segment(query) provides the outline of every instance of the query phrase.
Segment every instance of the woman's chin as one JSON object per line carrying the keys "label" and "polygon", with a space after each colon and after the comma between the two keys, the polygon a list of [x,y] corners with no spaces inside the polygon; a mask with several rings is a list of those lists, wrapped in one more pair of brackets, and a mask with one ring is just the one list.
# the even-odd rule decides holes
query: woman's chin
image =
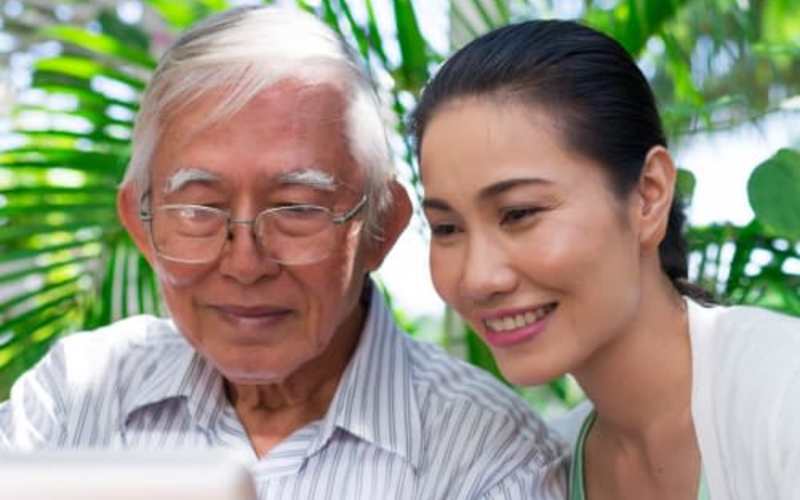
{"label": "woman's chin", "polygon": [[569,371],[564,368],[550,363],[541,363],[536,360],[525,357],[511,359],[495,353],[495,358],[499,369],[505,379],[514,385],[523,386],[533,386],[545,384],[564,375]]}

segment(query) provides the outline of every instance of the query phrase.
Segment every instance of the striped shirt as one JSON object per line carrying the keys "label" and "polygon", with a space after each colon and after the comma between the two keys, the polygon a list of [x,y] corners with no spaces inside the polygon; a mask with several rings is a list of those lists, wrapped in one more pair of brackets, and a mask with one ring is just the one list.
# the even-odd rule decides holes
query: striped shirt
{"label": "striped shirt", "polygon": [[148,316],[124,319],[98,331],[72,335],[59,341],[49,354],[14,385],[9,401],[0,405],[0,448],[23,451],[57,448],[175,449],[185,447],[225,447],[247,458],[261,499],[367,499],[565,499],[567,454],[562,444],[514,393],[480,370],[450,357],[436,346],[415,341],[398,330],[378,291],[373,290],[370,310],[357,347],[325,416],[298,430],[258,459],[234,410],[226,398],[221,375],[183,339],[171,321]]}

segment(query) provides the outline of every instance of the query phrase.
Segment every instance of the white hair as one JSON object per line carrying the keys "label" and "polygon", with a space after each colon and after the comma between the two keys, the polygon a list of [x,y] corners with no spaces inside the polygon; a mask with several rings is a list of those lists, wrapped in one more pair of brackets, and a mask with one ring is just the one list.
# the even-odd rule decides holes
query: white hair
{"label": "white hair", "polygon": [[207,118],[207,124],[234,114],[261,92],[283,80],[294,79],[310,85],[324,84],[333,85],[346,100],[345,133],[351,155],[359,166],[366,171],[367,227],[371,234],[380,235],[380,220],[391,201],[390,181],[394,176],[390,150],[375,84],[345,42],[331,29],[312,15],[299,10],[273,7],[239,7],[210,17],[184,33],[161,59],[142,101],[133,132],[133,152],[123,183],[134,182],[140,194],[149,189],[151,161],[164,125],[174,109],[210,92],[222,88],[226,90],[225,97]]}

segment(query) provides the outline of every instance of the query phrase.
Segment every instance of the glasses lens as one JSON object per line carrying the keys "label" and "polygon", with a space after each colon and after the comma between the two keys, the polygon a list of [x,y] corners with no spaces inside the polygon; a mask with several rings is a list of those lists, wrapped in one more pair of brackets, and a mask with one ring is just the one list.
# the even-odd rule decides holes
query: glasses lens
{"label": "glasses lens", "polygon": [[226,231],[226,218],[225,214],[209,207],[185,205],[181,206],[164,205],[153,212],[152,233],[155,247],[161,256],[172,260],[186,262],[207,262],[215,259],[225,241]]}
{"label": "glasses lens", "polygon": [[286,264],[303,264],[312,263],[323,259],[329,255],[335,243],[336,230],[331,218],[331,214],[326,208],[310,205],[300,205],[280,208],[262,213],[257,221],[257,230],[262,246],[274,261]]}

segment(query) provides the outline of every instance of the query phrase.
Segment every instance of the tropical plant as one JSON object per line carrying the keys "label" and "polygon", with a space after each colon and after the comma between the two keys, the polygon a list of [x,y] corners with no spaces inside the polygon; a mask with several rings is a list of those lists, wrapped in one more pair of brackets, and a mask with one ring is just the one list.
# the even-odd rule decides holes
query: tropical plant
{"label": "tropical plant", "polygon": [[[14,106],[12,146],[0,150],[0,399],[14,379],[38,359],[61,334],[97,326],[134,313],[162,313],[154,275],[119,225],[115,213],[115,194],[129,155],[131,128],[141,90],[155,64],[156,54],[178,31],[202,17],[227,6],[226,0],[145,0],[147,29],[123,22],[115,9],[93,11],[90,26],[61,22],[48,3],[30,4],[37,16],[4,17],[4,28],[26,43],[48,40],[57,42],[57,51],[35,62],[29,92]],[[773,112],[800,90],[797,0],[760,1],[688,0],[594,2],[585,0],[582,19],[617,38],[640,59],[656,89],[671,134],[679,146],[683,137],[703,131],[729,127]],[[734,302],[756,303],[800,314],[800,279],[797,272],[800,235],[800,163],[797,152],[785,149],[755,170],[748,189],[756,217],[748,226],[720,225],[689,228],[694,277]],[[296,4],[319,15],[353,43],[379,81],[395,115],[397,152],[412,187],[420,187],[405,119],[426,79],[446,55],[435,50],[422,33],[415,4],[410,0],[384,0],[394,21],[389,29],[377,13],[378,0],[324,0],[312,3],[300,0]],[[455,46],[493,27],[521,18],[552,14],[557,2],[512,0],[450,0],[449,5]],[[487,348],[449,310],[446,314],[446,338],[472,362],[498,373]],[[574,402],[578,394],[568,379],[562,379],[528,394],[540,406],[550,401]],[[417,332],[423,323],[397,313],[405,327]],[[681,186],[690,201],[692,176],[683,172]]]}

